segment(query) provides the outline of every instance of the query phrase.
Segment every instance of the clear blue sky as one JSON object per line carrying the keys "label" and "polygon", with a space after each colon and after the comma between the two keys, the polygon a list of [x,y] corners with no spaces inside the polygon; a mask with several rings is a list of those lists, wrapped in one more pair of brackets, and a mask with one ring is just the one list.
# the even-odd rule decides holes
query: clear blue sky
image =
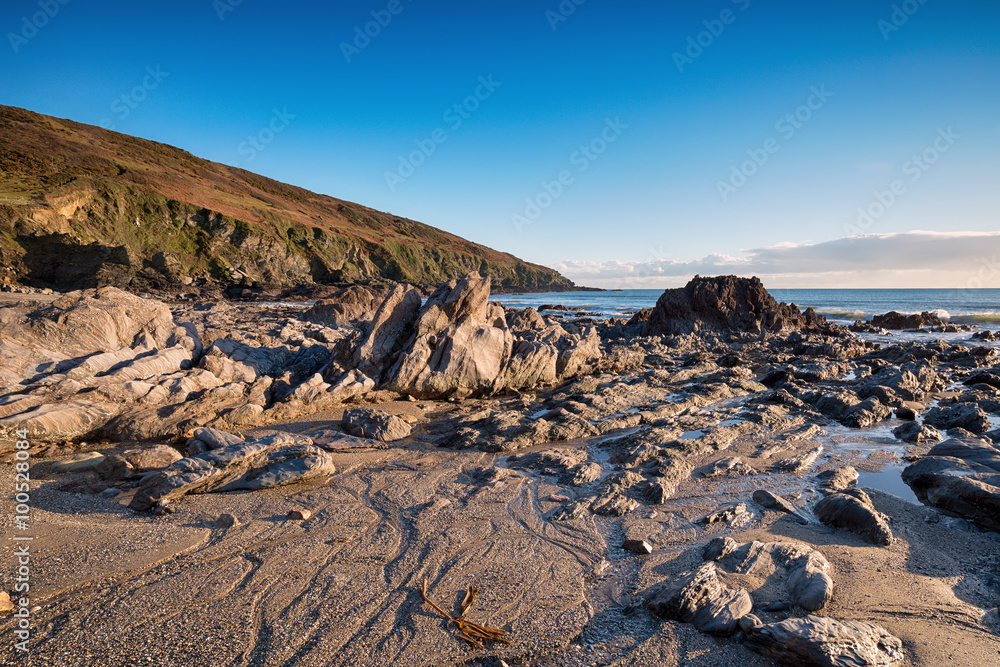
{"label": "clear blue sky", "polygon": [[[113,2],[9,0],[0,9],[0,102],[166,142],[198,155],[434,225],[535,262],[556,266],[584,284],[660,287],[683,279],[685,273],[735,268],[773,276],[773,286],[966,284],[968,267],[982,258],[958,256],[919,279],[903,266],[830,266],[813,273],[800,249],[846,260],[869,239],[898,239],[899,252],[920,254],[921,242],[948,249],[954,232],[974,233],[973,250],[999,252],[1000,170],[1000,2],[935,0],[894,2],[719,0],[708,2],[539,1],[494,0],[313,3],[252,0]],[[900,193],[879,215],[860,219],[858,209],[879,213],[878,192],[890,192],[895,181]],[[354,38],[375,17],[386,23],[368,43]],[[420,148],[425,147],[412,174],[399,163]],[[911,161],[926,152],[933,165]],[[295,117],[273,122],[275,110]],[[1000,286],[999,269],[985,280]],[[856,243],[830,242],[862,234]],[[953,252],[970,253],[968,241]]]}

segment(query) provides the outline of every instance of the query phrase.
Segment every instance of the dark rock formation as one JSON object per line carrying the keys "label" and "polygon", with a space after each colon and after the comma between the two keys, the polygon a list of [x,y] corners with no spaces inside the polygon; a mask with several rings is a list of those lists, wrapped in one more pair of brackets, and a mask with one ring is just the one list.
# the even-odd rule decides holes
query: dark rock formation
{"label": "dark rock formation", "polygon": [[903,470],[902,477],[921,501],[950,514],[965,518],[986,529],[1000,532],[1000,448],[985,440],[952,438],[936,445],[921,459]]}
{"label": "dark rock formation", "polygon": [[803,312],[793,305],[777,302],[767,291],[758,278],[743,278],[731,275],[707,278],[696,276],[683,288],[666,290],[660,297],[646,324],[647,334],[681,334],[699,331],[711,331],[784,332],[817,327],[826,322],[810,309]]}
{"label": "dark rock formation", "polygon": [[859,535],[868,542],[883,546],[891,545],[893,537],[886,517],[875,510],[868,495],[856,488],[842,491],[829,495],[818,502],[814,508],[815,514],[824,524],[849,530]]}
{"label": "dark rock formation", "polygon": [[977,405],[969,403],[959,403],[951,405],[935,407],[927,411],[924,416],[924,423],[944,430],[955,428],[961,428],[976,434],[984,433],[990,429],[989,419],[985,411]]}
{"label": "dark rock formation", "polygon": [[875,315],[870,322],[871,326],[878,328],[882,328],[892,330],[915,329],[927,326],[941,326],[945,322],[933,314],[927,312],[923,312],[919,314],[904,315],[895,311],[891,311],[883,315]]}
{"label": "dark rock formation", "polygon": [[694,572],[671,585],[664,587],[647,597],[644,604],[649,611],[659,617],[692,624],[700,630],[709,634],[728,636],[735,632],[739,619],[752,610],[752,602],[746,590],[733,588],[719,581],[714,563],[706,562]]}
{"label": "dark rock formation", "polygon": [[879,625],[856,621],[839,621],[830,618],[809,615],[802,618],[792,618],[776,623],[756,627],[748,633],[745,645],[769,659],[784,665],[799,667],[887,667],[901,662],[904,658],[901,641]]}

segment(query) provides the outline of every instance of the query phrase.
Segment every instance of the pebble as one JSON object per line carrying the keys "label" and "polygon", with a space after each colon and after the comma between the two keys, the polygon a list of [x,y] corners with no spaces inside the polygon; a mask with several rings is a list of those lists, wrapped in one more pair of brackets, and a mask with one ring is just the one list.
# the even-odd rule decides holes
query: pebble
{"label": "pebble", "polygon": [[312,514],[311,510],[305,509],[294,509],[288,512],[288,518],[294,520],[305,521],[311,518]]}
{"label": "pebble", "polygon": [[237,518],[231,514],[227,513],[222,513],[216,520],[214,525],[218,528],[227,529],[239,525],[239,522]]}

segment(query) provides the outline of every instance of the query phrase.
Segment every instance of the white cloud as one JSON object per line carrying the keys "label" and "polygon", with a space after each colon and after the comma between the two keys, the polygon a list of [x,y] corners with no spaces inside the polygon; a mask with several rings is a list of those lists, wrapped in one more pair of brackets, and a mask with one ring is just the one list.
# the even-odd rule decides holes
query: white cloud
{"label": "white cloud", "polygon": [[1000,232],[914,232],[864,235],[811,244],[787,243],[741,251],[741,256],[712,254],[700,259],[686,262],[658,259],[653,252],[649,260],[636,262],[597,262],[566,261],[553,267],[579,284],[600,287],[627,288],[661,288],[683,284],[695,274],[708,275],[734,274],[747,276],[757,275],[770,287],[1000,287]]}

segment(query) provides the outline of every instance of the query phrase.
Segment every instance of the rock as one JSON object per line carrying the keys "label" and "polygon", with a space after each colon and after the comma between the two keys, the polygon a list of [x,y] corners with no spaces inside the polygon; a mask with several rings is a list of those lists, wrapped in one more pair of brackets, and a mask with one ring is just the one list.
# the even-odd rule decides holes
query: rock
{"label": "rock", "polygon": [[758,278],[744,278],[729,276],[706,278],[696,276],[683,288],[666,290],[659,298],[645,325],[646,334],[683,334],[698,331],[747,331],[751,332],[770,331],[778,332],[817,327],[825,321],[810,310],[801,313],[794,305],[780,304],[768,293]]}
{"label": "rock", "polygon": [[412,426],[402,418],[379,410],[368,408],[357,408],[345,411],[342,420],[342,428],[353,436],[388,442],[402,439],[410,435]]}
{"label": "rock", "polygon": [[700,519],[698,522],[708,525],[724,521],[736,528],[745,527],[753,518],[745,503],[733,503],[720,508]]}
{"label": "rock", "polygon": [[888,418],[892,413],[891,409],[887,406],[882,404],[878,399],[873,396],[867,398],[850,408],[841,420],[844,425],[854,428],[868,428],[875,424]]}
{"label": "rock", "polygon": [[696,471],[704,478],[711,479],[722,477],[736,477],[752,475],[755,471],[739,457],[727,457],[715,461],[710,464],[703,466]]}
{"label": "rock", "polygon": [[623,541],[622,546],[623,549],[628,550],[641,555],[647,555],[652,553],[653,549],[651,545],[646,540],[634,539],[628,539]]}
{"label": "rock", "polygon": [[794,505],[788,501],[765,489],[759,489],[753,492],[752,498],[757,504],[765,508],[787,513],[792,515],[798,522],[804,525],[809,523],[808,519],[803,516]]}
{"label": "rock", "polygon": [[307,509],[293,509],[288,512],[288,518],[294,520],[302,521],[306,521],[312,517],[312,512]]}
{"label": "rock", "polygon": [[158,504],[163,505],[188,493],[222,492],[242,489],[255,490],[326,477],[336,471],[331,456],[312,444],[312,439],[291,434],[278,433],[260,439],[246,441],[177,461],[163,471],[151,476],[139,486],[129,507],[138,511],[145,511]]}
{"label": "rock", "polygon": [[749,613],[740,618],[738,623],[741,630],[748,636],[753,631],[763,625],[762,621],[755,615],[751,613]]}
{"label": "rock", "polygon": [[164,445],[157,445],[149,448],[128,450],[120,454],[108,456],[95,468],[96,475],[110,484],[114,484],[131,477],[153,471],[162,470],[181,458],[181,454],[174,448]]}
{"label": "rock", "polygon": [[817,474],[816,478],[820,483],[822,489],[827,492],[836,492],[847,488],[857,482],[859,475],[856,469],[851,466],[846,466],[834,470],[826,471]]}
{"label": "rock", "polygon": [[87,363],[88,357],[121,351],[118,355],[95,360],[90,368],[85,366],[76,376],[83,377],[105,370],[118,361],[131,358],[154,347],[165,348],[175,344],[177,327],[168,307],[159,301],[144,299],[113,287],[69,292],[46,306],[25,302],[0,309],[0,391],[10,388],[25,380],[60,372],[68,372]]}
{"label": "rock", "polygon": [[824,524],[849,530],[861,536],[865,541],[882,546],[890,546],[893,539],[887,517],[876,511],[868,495],[859,489],[848,489],[828,496],[819,501],[814,508],[815,514]]}
{"label": "rock", "polygon": [[732,552],[739,546],[733,538],[726,536],[713,538],[704,548],[702,556],[704,560],[712,561],[716,561]]}
{"label": "rock", "polygon": [[720,548],[706,549],[705,554],[715,556],[720,565],[733,572],[744,574],[766,575],[780,568],[785,570],[785,587],[795,603],[809,611],[815,611],[825,606],[833,598],[834,584],[829,574],[830,566],[823,554],[809,546],[795,542],[775,542],[765,543],[754,541],[742,545],[727,542]]}
{"label": "rock", "polygon": [[941,440],[943,436],[939,431],[932,426],[925,425],[915,421],[909,421],[892,430],[893,435],[902,441],[918,444],[924,444],[930,442],[937,442]]}
{"label": "rock", "polygon": [[676,582],[653,593],[644,601],[644,605],[652,613],[660,617],[692,624],[701,631],[711,634],[728,636],[735,632],[739,619],[751,611],[752,602],[746,590],[731,588],[719,580],[714,562],[707,562],[692,573]]}
{"label": "rock", "polygon": [[216,528],[227,529],[240,525],[240,523],[234,515],[227,513],[223,513],[218,517],[214,523]]}
{"label": "rock", "polygon": [[550,494],[546,499],[547,501],[552,502],[556,502],[560,503],[567,502],[571,499],[568,496],[560,494]]}
{"label": "rock", "polygon": [[1000,448],[984,440],[951,438],[934,446],[925,457],[903,470],[902,478],[913,490],[918,499],[945,512],[967,519],[988,530],[1000,531]]}
{"label": "rock", "polygon": [[224,447],[241,443],[243,439],[235,435],[212,428],[202,427],[194,430],[191,438],[187,440],[186,447],[189,455],[194,456],[212,450],[219,449]]}
{"label": "rock", "polygon": [[979,406],[969,403],[959,403],[948,406],[938,406],[927,411],[924,416],[924,424],[945,430],[953,428],[963,428],[973,433],[980,434],[989,430],[990,426],[988,415]]}
{"label": "rock", "polygon": [[324,299],[318,301],[310,308],[302,314],[302,318],[310,322],[333,328],[346,326],[355,321],[362,320],[369,320],[377,305],[381,300],[381,293],[371,288],[361,285],[352,285],[338,290]]}
{"label": "rock", "polygon": [[0,614],[5,614],[8,612],[12,611],[16,608],[11,599],[9,594],[5,591],[0,591]]}
{"label": "rock", "polygon": [[388,295],[378,308],[368,327],[367,333],[353,352],[353,361],[355,369],[371,377],[380,377],[387,364],[399,347],[405,334],[417,318],[422,302],[419,292],[414,288],[397,285]]}
{"label": "rock", "polygon": [[87,452],[69,456],[52,464],[50,471],[57,474],[90,470],[96,468],[105,459],[104,455],[97,452]]}
{"label": "rock", "polygon": [[501,305],[488,303],[490,280],[472,272],[460,281],[452,281],[439,288],[424,304],[397,361],[388,372],[385,388],[423,398],[490,393],[510,357],[513,341]]}
{"label": "rock", "polygon": [[917,314],[904,315],[895,311],[891,311],[882,315],[876,315],[871,319],[870,324],[875,327],[892,330],[913,329],[921,328],[927,326],[941,326],[945,322],[931,313],[925,312]]}
{"label": "rock", "polygon": [[802,618],[791,618],[780,622],[755,627],[747,636],[745,645],[769,659],[784,665],[799,667],[884,667],[902,662],[904,658],[901,641],[880,626],[860,621],[838,621],[830,618],[808,615]]}

